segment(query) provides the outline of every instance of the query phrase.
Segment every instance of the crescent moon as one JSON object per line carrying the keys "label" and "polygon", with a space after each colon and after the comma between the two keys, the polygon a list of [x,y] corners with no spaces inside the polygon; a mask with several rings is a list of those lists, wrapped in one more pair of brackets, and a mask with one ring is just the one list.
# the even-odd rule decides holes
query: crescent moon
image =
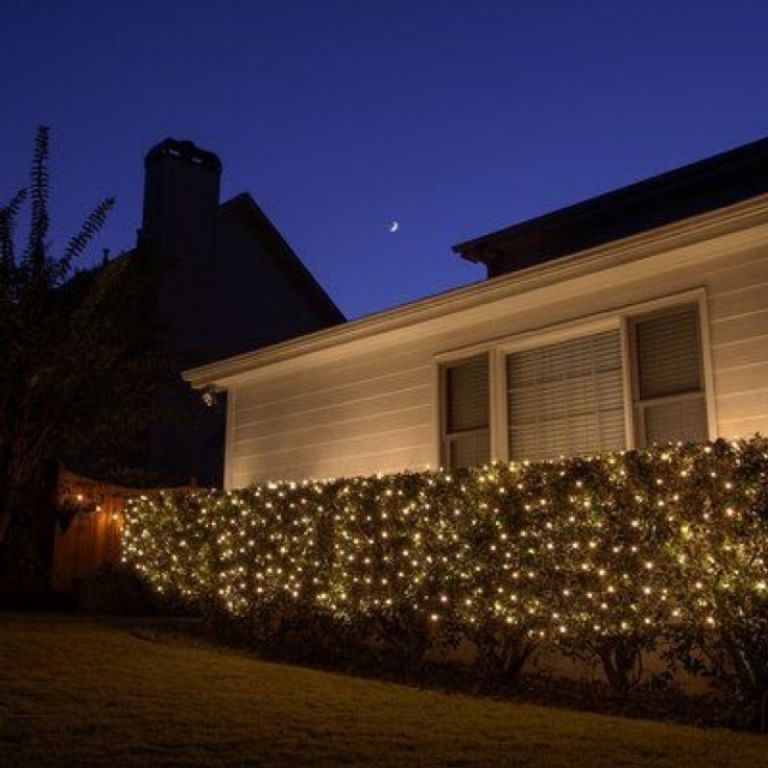
{"label": "crescent moon", "polygon": [[395,220],[394,220],[389,224],[389,229],[390,233],[393,233],[398,231],[399,227],[399,222]]}

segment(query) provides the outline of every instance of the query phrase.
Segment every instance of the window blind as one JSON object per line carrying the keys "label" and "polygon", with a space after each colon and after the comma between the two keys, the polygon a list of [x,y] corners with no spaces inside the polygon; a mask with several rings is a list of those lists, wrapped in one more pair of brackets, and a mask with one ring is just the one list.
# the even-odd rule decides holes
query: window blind
{"label": "window blind", "polygon": [[638,373],[639,399],[644,400],[701,390],[701,374],[698,314],[696,306],[688,306],[649,319],[637,321],[635,326]]}
{"label": "window blind", "polygon": [[446,372],[447,398],[447,428],[450,433],[489,427],[489,385],[488,360],[487,356],[479,356],[449,367]]}
{"label": "window blind", "polygon": [[448,366],[445,371],[445,410],[444,459],[451,468],[484,464],[490,459],[489,404],[489,378],[488,355],[482,355]]}
{"label": "window blind", "polygon": [[636,377],[637,384],[636,405],[638,424],[645,444],[684,441],[698,442],[708,439],[707,411],[703,384],[698,310],[695,305],[688,305],[645,319],[636,319],[634,325]]}
{"label": "window blind", "polygon": [[616,330],[514,353],[507,357],[508,411],[510,458],[534,460],[625,448],[625,431],[620,333]]}
{"label": "window blind", "polygon": [[451,469],[463,467],[480,466],[487,463],[490,459],[490,446],[489,433],[486,429],[484,432],[473,432],[451,436],[449,440],[448,458],[448,464]]}
{"label": "window blind", "polygon": [[683,441],[694,442],[706,441],[708,437],[706,404],[703,396],[692,398],[680,398],[646,406],[644,416],[645,436],[647,444]]}

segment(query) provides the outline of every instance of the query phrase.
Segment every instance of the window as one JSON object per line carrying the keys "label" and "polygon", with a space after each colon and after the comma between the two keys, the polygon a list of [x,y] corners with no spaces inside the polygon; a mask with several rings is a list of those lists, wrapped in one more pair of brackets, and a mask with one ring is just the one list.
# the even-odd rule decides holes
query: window
{"label": "window", "polygon": [[441,416],[439,441],[442,463],[450,468],[480,465],[492,459],[532,461],[605,452],[679,441],[702,442],[710,438],[710,419],[702,311],[703,290],[695,290],[678,297],[662,298],[622,313],[596,315],[592,318],[503,341],[483,353],[444,363],[440,368]]}
{"label": "window", "polygon": [[450,468],[478,465],[490,460],[489,364],[487,355],[481,355],[448,365],[442,369],[444,398],[443,421],[443,462]]}
{"label": "window", "polygon": [[639,447],[651,444],[678,441],[703,441],[708,439],[707,411],[702,363],[699,315],[696,305],[685,305],[664,312],[632,319],[630,329],[634,362],[633,379],[636,443]]}
{"label": "window", "polygon": [[507,356],[507,398],[510,459],[527,459],[534,460],[623,449],[626,443],[625,430],[623,377],[620,334],[619,329],[514,353]]}

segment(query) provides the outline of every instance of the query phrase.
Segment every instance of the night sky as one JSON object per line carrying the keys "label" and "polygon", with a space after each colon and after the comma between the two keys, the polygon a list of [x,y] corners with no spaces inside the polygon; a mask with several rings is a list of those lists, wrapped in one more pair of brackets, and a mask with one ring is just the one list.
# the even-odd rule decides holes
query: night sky
{"label": "night sky", "polygon": [[[92,252],[131,248],[140,219],[143,154],[164,137],[187,138],[219,154],[224,164],[223,197],[249,190],[343,311],[351,318],[482,278],[483,271],[451,254],[450,245],[768,134],[768,2],[609,2],[457,2],[373,0],[154,2],[4,0],[0,4],[0,57],[5,91],[0,122],[0,201],[26,182],[35,125],[45,122],[53,129],[54,237],[59,244],[100,197],[116,194],[118,207]],[[396,234],[387,230],[393,218],[401,223]]]}

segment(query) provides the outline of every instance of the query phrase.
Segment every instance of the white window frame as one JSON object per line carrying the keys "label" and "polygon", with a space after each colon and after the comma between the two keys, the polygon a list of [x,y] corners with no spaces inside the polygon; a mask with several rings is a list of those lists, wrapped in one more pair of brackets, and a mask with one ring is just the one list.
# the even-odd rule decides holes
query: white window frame
{"label": "white window frame", "polygon": [[[693,302],[683,302],[672,306],[658,308],[625,319],[625,329],[627,344],[630,352],[629,369],[631,392],[631,416],[634,423],[633,436],[635,445],[647,446],[646,418],[646,409],[655,405],[683,402],[689,400],[704,400],[708,422],[709,417],[705,379],[701,314],[698,304]],[[698,327],[697,341],[700,347],[699,362],[699,380],[701,385],[699,390],[650,398],[641,398],[640,370],[637,347],[637,327],[638,323],[660,317],[678,308],[689,308],[695,307],[697,311]],[[708,435],[710,435],[709,422],[707,426]]]}
{"label": "white window frame", "polygon": [[[492,460],[496,454],[493,436],[495,431],[494,423],[493,396],[492,387],[497,377],[495,369],[494,356],[485,345],[476,350],[458,354],[441,359],[436,367],[437,379],[438,405],[436,409],[438,422],[437,427],[438,436],[436,454],[436,465],[450,467],[450,452],[449,445],[453,435],[488,434],[489,440],[489,455]],[[480,356],[485,354],[488,360],[489,408],[489,418],[488,427],[449,434],[448,429],[448,416],[446,407],[447,399],[447,372],[450,367]]]}
{"label": "white window frame", "polygon": [[435,418],[435,464],[440,465],[443,460],[443,450],[445,410],[443,375],[444,366],[487,352],[489,361],[490,455],[492,460],[509,461],[507,413],[506,357],[513,353],[612,330],[619,330],[622,355],[623,387],[626,449],[636,448],[638,441],[634,414],[635,406],[633,380],[635,364],[630,335],[630,325],[636,317],[645,316],[686,305],[697,304],[701,350],[702,377],[706,407],[708,436],[711,441],[717,437],[717,423],[706,288],[701,287],[622,307],[550,326],[441,352],[434,356],[434,375],[433,399]]}

